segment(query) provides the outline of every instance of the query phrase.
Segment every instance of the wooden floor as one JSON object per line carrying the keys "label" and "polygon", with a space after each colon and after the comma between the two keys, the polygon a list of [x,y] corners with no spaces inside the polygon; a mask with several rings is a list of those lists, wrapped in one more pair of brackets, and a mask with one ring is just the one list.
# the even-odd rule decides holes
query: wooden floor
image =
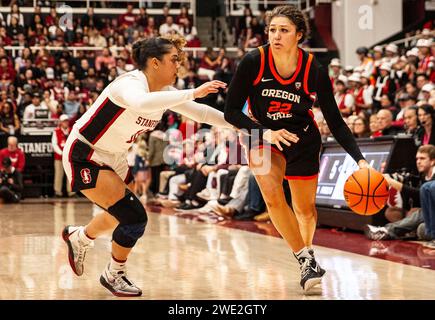
{"label": "wooden floor", "polygon": [[[163,214],[149,213],[149,221],[145,235],[138,243],[129,259],[128,268],[130,278],[143,289],[143,296],[138,299],[290,299],[294,300],[331,299],[435,299],[435,270],[412,266],[324,247],[315,247],[318,259],[327,272],[321,286],[308,295],[303,294],[299,285],[300,275],[297,263],[286,246],[283,240],[276,237],[204,223]],[[0,205],[0,299],[117,299],[99,284],[99,276],[110,257],[110,236],[98,239],[86,258],[85,273],[82,277],[75,276],[69,267],[66,246],[59,235],[65,224],[81,225],[87,223],[92,216],[92,205],[82,200],[69,201],[36,201],[15,205]]]}

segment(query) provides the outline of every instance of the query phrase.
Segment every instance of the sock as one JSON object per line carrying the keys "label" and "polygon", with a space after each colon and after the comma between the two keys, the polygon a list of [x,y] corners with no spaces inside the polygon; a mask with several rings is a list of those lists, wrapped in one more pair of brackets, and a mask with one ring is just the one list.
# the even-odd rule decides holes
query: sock
{"label": "sock", "polygon": [[109,269],[113,271],[118,271],[123,270],[125,269],[126,261],[128,260],[121,260],[117,259],[112,255],[109,267]]}
{"label": "sock", "polygon": [[300,261],[303,258],[310,258],[312,257],[309,251],[309,248],[305,247],[300,250],[301,251],[295,252],[294,253],[295,257]]}
{"label": "sock", "polygon": [[196,200],[192,200],[191,203],[193,206],[198,206],[199,204]]}
{"label": "sock", "polygon": [[82,243],[87,244],[91,243],[95,238],[93,238],[87,235],[85,229],[85,227],[83,227],[77,232],[79,232],[78,234],[79,238]]}

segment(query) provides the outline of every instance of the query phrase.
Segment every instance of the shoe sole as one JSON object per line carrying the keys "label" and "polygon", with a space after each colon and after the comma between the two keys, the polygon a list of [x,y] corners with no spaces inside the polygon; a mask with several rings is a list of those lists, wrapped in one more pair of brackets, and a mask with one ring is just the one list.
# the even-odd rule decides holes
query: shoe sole
{"label": "shoe sole", "polygon": [[303,290],[304,288],[304,292],[307,292],[315,286],[321,283],[322,277],[318,277],[320,278],[313,278],[306,281]]}
{"label": "shoe sole", "polygon": [[101,274],[100,279],[100,281],[101,285],[105,287],[107,289],[114,295],[118,297],[134,297],[141,296],[142,294],[142,292],[129,294],[127,293],[122,293],[118,292],[112,288],[112,287],[105,279]]}
{"label": "shoe sole", "polygon": [[74,261],[74,257],[73,252],[71,241],[69,239],[70,234],[68,232],[68,228],[71,226],[66,226],[62,231],[62,237],[68,247],[68,257],[70,266],[75,274],[78,276],[80,276],[84,273],[79,274],[76,269]]}

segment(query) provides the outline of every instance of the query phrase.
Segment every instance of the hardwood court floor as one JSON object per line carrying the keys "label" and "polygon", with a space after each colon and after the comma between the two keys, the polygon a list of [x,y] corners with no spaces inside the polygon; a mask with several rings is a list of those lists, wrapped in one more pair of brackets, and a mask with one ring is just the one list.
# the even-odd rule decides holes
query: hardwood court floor
{"label": "hardwood court floor", "polygon": [[[146,234],[137,244],[128,262],[130,278],[144,290],[141,299],[290,299],[294,300],[333,299],[435,299],[435,270],[315,245],[317,258],[327,271],[321,287],[304,296],[299,285],[299,271],[297,263],[290,253],[283,240],[275,237],[164,214],[150,213]],[[98,239],[86,258],[85,273],[82,277],[75,276],[69,267],[66,246],[59,235],[65,224],[86,224],[91,217],[92,205],[85,201],[51,201],[29,201],[15,205],[0,205],[0,299],[117,299],[99,284],[99,276],[110,257],[110,237]]]}

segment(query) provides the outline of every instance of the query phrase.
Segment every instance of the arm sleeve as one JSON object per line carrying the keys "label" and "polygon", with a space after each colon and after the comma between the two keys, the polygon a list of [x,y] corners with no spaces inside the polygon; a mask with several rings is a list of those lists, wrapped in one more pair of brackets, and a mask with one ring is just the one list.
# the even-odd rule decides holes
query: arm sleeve
{"label": "arm sleeve", "polygon": [[52,135],[52,144],[54,152],[59,155],[62,155],[62,151],[58,145],[57,140],[57,136],[55,130]]}
{"label": "arm sleeve", "polygon": [[146,110],[148,112],[154,112],[167,109],[186,102],[194,100],[194,89],[173,91],[169,91],[147,92],[143,84],[138,80],[125,77],[127,78],[113,83],[110,88],[110,95],[118,102],[122,105],[128,106],[134,109],[142,109],[142,111]]}
{"label": "arm sleeve", "polygon": [[255,66],[253,55],[247,54],[240,63],[235,73],[228,89],[224,114],[225,120],[240,129],[245,129],[249,131],[254,129],[261,130],[266,130],[267,128],[255,122],[242,112],[245,103],[249,95],[250,89],[255,79],[255,72],[259,70]]}
{"label": "arm sleeve", "polygon": [[314,88],[317,95],[319,105],[330,130],[336,140],[356,162],[364,158],[350,130],[344,121],[340,113],[333,95],[333,89],[326,70],[322,66],[318,66],[310,73],[309,82],[309,87]]}
{"label": "arm sleeve", "polygon": [[213,108],[207,105],[194,102],[195,101],[190,101],[171,108],[171,110],[186,116],[191,119],[197,122],[202,123],[206,123],[213,126],[224,128],[229,128],[233,129],[233,126],[224,119],[224,114],[220,111]]}

